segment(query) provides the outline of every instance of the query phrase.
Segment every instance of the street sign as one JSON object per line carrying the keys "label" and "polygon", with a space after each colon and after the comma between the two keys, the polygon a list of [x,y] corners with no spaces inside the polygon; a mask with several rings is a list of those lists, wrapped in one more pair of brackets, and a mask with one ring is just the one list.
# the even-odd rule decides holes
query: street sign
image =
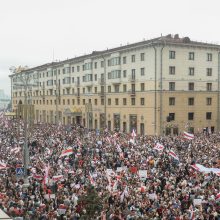
{"label": "street sign", "polygon": [[19,176],[23,176],[24,174],[24,168],[22,167],[17,167],[16,170],[16,175]]}

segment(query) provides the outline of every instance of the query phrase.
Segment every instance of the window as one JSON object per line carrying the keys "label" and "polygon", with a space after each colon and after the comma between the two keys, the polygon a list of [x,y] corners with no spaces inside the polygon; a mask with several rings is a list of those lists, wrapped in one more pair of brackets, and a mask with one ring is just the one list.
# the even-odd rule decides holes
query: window
{"label": "window", "polygon": [[101,67],[104,67],[104,61],[101,61]]}
{"label": "window", "polygon": [[72,99],[72,105],[75,105],[75,99]]}
{"label": "window", "polygon": [[135,98],[131,98],[131,105],[135,105]]}
{"label": "window", "polygon": [[127,75],[127,71],[125,70],[123,70],[123,76],[125,79]]}
{"label": "window", "polygon": [[67,99],[67,104],[70,105],[70,99]]}
{"label": "window", "polygon": [[140,87],[141,85],[141,91],[144,91],[145,89],[145,83],[141,83]]}
{"label": "window", "polygon": [[171,75],[175,75],[175,66],[169,66],[169,74]]}
{"label": "window", "polygon": [[65,99],[63,99],[63,105],[65,105]]}
{"label": "window", "polygon": [[123,64],[126,64],[126,57],[123,57]]}
{"label": "window", "polygon": [[72,67],[72,74],[74,71],[74,67]]}
{"label": "window", "polygon": [[131,78],[134,79],[135,79],[135,69],[132,69],[132,73]]}
{"label": "window", "polygon": [[188,90],[193,91],[194,91],[194,84],[195,83],[191,82],[188,84]]}
{"label": "window", "polygon": [[115,105],[119,105],[119,99],[117,98],[115,98]]}
{"label": "window", "polygon": [[97,69],[97,62],[94,63],[94,68]]}
{"label": "window", "polygon": [[175,89],[175,82],[169,82],[169,89],[170,91],[174,91]]}
{"label": "window", "polygon": [[189,98],[188,99],[188,105],[193,106],[194,104],[194,99],[195,98],[191,97]]}
{"label": "window", "polygon": [[207,83],[207,91],[212,91],[212,83]]}
{"label": "window", "polygon": [[145,60],[145,53],[141,53],[140,56],[140,60],[143,61]]}
{"label": "window", "polygon": [[123,86],[123,92],[126,92],[127,90],[127,85],[125,83]]}
{"label": "window", "polygon": [[207,99],[206,97],[206,104],[208,105],[212,105],[212,98],[208,97]]}
{"label": "window", "polygon": [[98,104],[98,100],[96,99],[94,99],[94,104],[97,105]]}
{"label": "window", "polygon": [[145,68],[141,68],[141,76],[144,76],[145,74]]}
{"label": "window", "polygon": [[140,98],[140,105],[145,105],[145,99],[144,98]]}
{"label": "window", "polygon": [[206,118],[207,120],[211,120],[212,116],[212,112],[206,112]]}
{"label": "window", "polygon": [[194,60],[194,52],[189,52],[189,60]]}
{"label": "window", "polygon": [[111,93],[111,86],[108,86],[108,93]]}
{"label": "window", "polygon": [[104,105],[104,98],[102,98],[101,101],[101,105]]}
{"label": "window", "polygon": [[194,69],[195,71],[194,67],[190,67],[189,70],[189,74],[190,76],[194,76]]}
{"label": "window", "polygon": [[94,80],[97,81],[97,74],[94,75]]}
{"label": "window", "polygon": [[175,113],[169,113],[169,117],[170,121],[171,121],[175,120]]}
{"label": "window", "polygon": [[125,98],[123,98],[123,105],[127,105],[127,99]]}
{"label": "window", "polygon": [[83,105],[85,105],[85,99],[83,99]]}
{"label": "window", "polygon": [[119,90],[119,85],[115,85],[114,88],[116,93],[117,92],[118,94]]}
{"label": "window", "polygon": [[81,71],[80,70],[80,66],[77,66],[77,72]]}
{"label": "window", "polygon": [[94,87],[94,92],[97,93],[97,87]]}
{"label": "window", "polygon": [[131,58],[131,62],[135,62],[135,55],[132,55]]}
{"label": "window", "polygon": [[169,51],[169,58],[171,59],[175,59],[175,51]]}
{"label": "window", "polygon": [[189,112],[188,115],[188,120],[194,120],[194,113],[193,112]]}
{"label": "window", "polygon": [[77,104],[80,105],[80,99],[78,97],[77,102]]}
{"label": "window", "polygon": [[207,68],[207,76],[212,76],[212,68]]}
{"label": "window", "polygon": [[207,61],[212,61],[212,53],[207,53]]}
{"label": "window", "polygon": [[108,101],[108,105],[111,105],[111,99],[109,97]]}
{"label": "window", "polygon": [[169,97],[169,104],[170,106],[174,106],[175,104],[175,97]]}

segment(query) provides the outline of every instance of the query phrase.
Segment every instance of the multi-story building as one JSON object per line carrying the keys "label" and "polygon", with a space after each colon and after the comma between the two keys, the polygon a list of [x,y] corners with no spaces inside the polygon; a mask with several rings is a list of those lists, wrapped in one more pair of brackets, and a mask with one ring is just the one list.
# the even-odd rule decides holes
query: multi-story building
{"label": "multi-story building", "polygon": [[102,128],[106,126],[112,130],[116,128],[127,133],[134,129],[140,134],[162,134],[177,133],[187,129],[193,132],[209,127],[213,131],[220,130],[220,114],[219,110],[220,100],[220,45],[192,41],[187,37],[181,38],[177,35],[173,36],[168,35],[153,39],[102,51],[95,51],[88,55],[78,57],[60,62],[54,62],[32,68],[10,75],[12,83],[12,106],[15,111],[19,103],[24,102],[24,89],[16,86],[20,74],[26,74],[37,81],[39,85],[28,89],[28,96],[34,106],[35,122],[41,122],[54,123],[58,121],[64,124],[80,123],[89,128]]}

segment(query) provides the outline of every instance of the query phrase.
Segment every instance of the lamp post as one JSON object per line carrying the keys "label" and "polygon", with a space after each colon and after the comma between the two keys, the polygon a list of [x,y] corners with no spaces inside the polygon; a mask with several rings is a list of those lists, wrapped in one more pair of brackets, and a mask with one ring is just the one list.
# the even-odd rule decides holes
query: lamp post
{"label": "lamp post", "polygon": [[107,114],[106,116],[107,112],[107,108],[106,95],[106,60],[104,56],[102,54],[102,56],[104,63],[104,121],[105,125],[104,125],[106,128],[107,124],[106,122],[107,118]]}
{"label": "lamp post", "polygon": [[28,176],[27,172],[29,163],[29,157],[28,140],[28,105],[27,96],[28,88],[32,86],[36,86],[36,84],[31,84],[30,82],[31,78],[29,74],[27,73],[24,74],[20,73],[19,79],[20,83],[14,83],[14,85],[22,88],[23,86],[24,90],[24,128],[24,137],[23,154],[24,174],[24,185],[25,187],[29,185]]}

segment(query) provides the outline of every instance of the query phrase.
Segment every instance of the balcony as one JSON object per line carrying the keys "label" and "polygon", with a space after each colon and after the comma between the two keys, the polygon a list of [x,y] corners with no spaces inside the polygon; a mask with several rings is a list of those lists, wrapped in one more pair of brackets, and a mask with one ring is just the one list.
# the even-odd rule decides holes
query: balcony
{"label": "balcony", "polygon": [[119,84],[121,84],[121,78],[117,78],[113,79],[111,79],[108,81],[114,85]]}
{"label": "balcony", "polygon": [[83,85],[89,87],[93,86],[93,81],[87,81],[83,82]]}
{"label": "balcony", "polygon": [[128,90],[127,93],[132,96],[135,96],[136,95],[136,91],[134,90]]}
{"label": "balcony", "polygon": [[105,83],[105,79],[103,78],[99,78],[98,81],[99,84],[104,85]]}
{"label": "balcony", "polygon": [[132,76],[131,75],[128,79],[129,82],[135,82],[136,81],[136,77]]}
{"label": "balcony", "polygon": [[100,91],[99,93],[98,91],[98,95],[102,97],[103,95],[104,97],[104,91]]}
{"label": "balcony", "polygon": [[77,87],[81,86],[80,85],[80,82],[76,82],[73,84]]}

